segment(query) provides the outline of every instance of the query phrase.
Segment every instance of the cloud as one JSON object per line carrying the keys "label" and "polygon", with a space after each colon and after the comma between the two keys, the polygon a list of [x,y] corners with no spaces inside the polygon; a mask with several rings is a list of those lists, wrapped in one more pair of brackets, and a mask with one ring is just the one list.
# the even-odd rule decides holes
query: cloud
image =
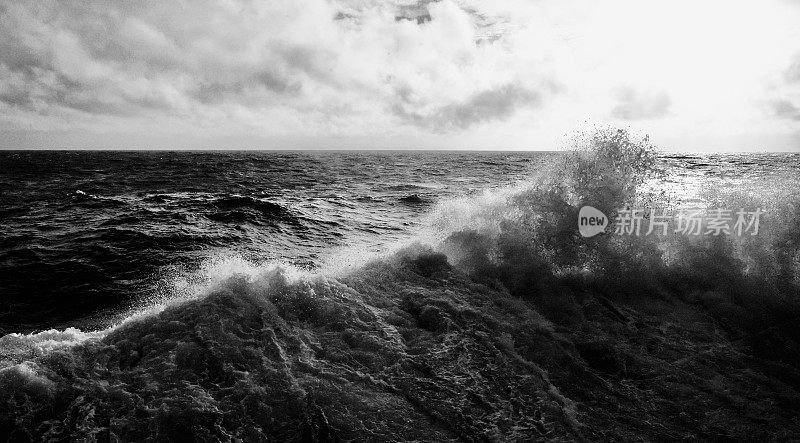
{"label": "cloud", "polygon": [[663,117],[669,114],[672,101],[669,95],[665,92],[642,92],[629,88],[621,88],[616,95],[616,104],[610,113],[614,117],[626,120],[634,120],[655,119]]}
{"label": "cloud", "polygon": [[[0,101],[9,110],[60,119],[68,123],[99,121],[104,117],[170,119],[270,133],[285,131],[319,132],[368,131],[378,123],[384,128],[392,122],[415,125],[424,117],[425,127],[442,130],[467,127],[511,115],[515,109],[540,101],[541,94],[511,77],[520,73],[498,70],[496,63],[506,63],[514,56],[504,42],[481,40],[478,35],[475,16],[451,1],[391,4],[374,2],[274,1],[237,0],[226,2],[199,0],[191,2],[107,1],[38,1],[3,1],[0,22]],[[413,95],[425,100],[407,100]]]}
{"label": "cloud", "polygon": [[793,84],[800,84],[800,54],[797,54],[794,58],[790,65],[784,72],[784,79],[786,83]]}
{"label": "cloud", "polygon": [[767,113],[785,122],[800,122],[800,53],[797,53],[790,61],[777,82],[771,85],[769,93],[770,97],[764,100],[764,102]]}
{"label": "cloud", "polygon": [[399,96],[406,99],[400,104],[395,105],[394,112],[405,120],[419,126],[437,129],[467,128],[486,121],[501,120],[512,115],[518,109],[522,107],[536,107],[540,102],[540,94],[515,84],[506,84],[495,88],[476,92],[461,102],[434,108],[426,112],[413,110],[415,106],[410,106],[411,110],[407,109],[406,104],[414,102],[407,99],[408,91],[401,92]]}
{"label": "cloud", "polygon": [[800,121],[800,108],[788,100],[784,99],[779,99],[771,102],[771,108],[775,115],[781,118],[797,121]]}
{"label": "cloud", "polygon": [[[729,133],[732,128],[787,132],[796,124],[787,105],[759,106],[782,100],[797,108],[800,73],[797,66],[799,8],[771,0],[758,4],[712,0],[698,4],[683,0],[657,2],[565,0],[561,2],[452,0],[183,0],[156,2],[149,0],[0,0],[0,131],[61,131],[98,134],[139,134],[150,139],[163,132],[165,144],[186,135],[216,139],[309,137],[323,145],[335,137],[380,137],[390,140],[407,136],[461,144],[465,140],[485,140],[511,146],[545,146],[583,122],[605,124],[628,120],[647,128],[654,138],[670,134]],[[768,91],[765,78],[777,85]]]}

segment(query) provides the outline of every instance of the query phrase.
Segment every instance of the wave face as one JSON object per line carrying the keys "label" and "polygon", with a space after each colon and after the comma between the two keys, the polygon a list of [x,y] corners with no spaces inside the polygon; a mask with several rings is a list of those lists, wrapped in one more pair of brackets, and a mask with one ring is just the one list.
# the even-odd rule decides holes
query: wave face
{"label": "wave face", "polygon": [[451,271],[442,255],[429,251],[412,250],[369,265],[350,276],[339,279],[303,275],[280,267],[264,268],[247,277],[235,274],[211,285],[204,297],[171,307],[75,344],[75,337],[52,337],[65,342],[45,349],[41,336],[5,336],[0,343],[7,354],[14,347],[16,354],[4,356],[8,365],[0,371],[0,429],[21,439],[106,438],[112,435],[121,440],[183,440],[188,435],[200,440],[285,441],[391,439],[458,441],[465,437],[514,439],[532,435],[563,437],[573,433],[570,404],[549,381],[544,371],[514,353],[512,334],[551,334],[549,323],[532,310],[518,310],[519,304],[507,295],[474,283]]}
{"label": "wave face", "polygon": [[[161,277],[125,316],[110,315],[96,331],[87,325],[0,336],[0,433],[15,440],[298,441],[456,441],[752,439],[785,441],[800,433],[800,335],[794,326],[800,312],[800,204],[796,155],[658,156],[648,142],[617,131],[603,131],[577,138],[577,152],[529,162],[492,157],[491,163],[533,163],[525,179],[509,186],[459,194],[448,187],[423,195],[417,189],[396,185],[366,199],[331,197],[346,215],[366,204],[417,217],[411,227],[376,232],[393,232],[377,252],[355,240],[308,267],[290,259],[214,252],[192,264],[161,269]],[[623,206],[764,208],[767,212],[756,236],[679,235],[579,237],[576,224],[578,209],[588,203],[613,217]],[[213,189],[192,197],[198,214],[241,212],[243,218],[270,219],[292,237],[291,224],[333,231],[353,226],[331,216],[298,209],[287,196],[218,193]],[[186,196],[153,191],[141,198],[163,204]],[[219,229],[245,222],[204,218]],[[399,226],[386,217],[382,226]]]}

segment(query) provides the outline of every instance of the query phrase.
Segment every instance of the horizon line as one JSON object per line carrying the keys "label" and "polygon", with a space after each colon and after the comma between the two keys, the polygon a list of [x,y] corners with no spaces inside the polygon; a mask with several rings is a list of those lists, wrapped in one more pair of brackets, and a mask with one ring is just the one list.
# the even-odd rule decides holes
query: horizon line
{"label": "horizon line", "polygon": [[[492,149],[459,148],[443,149],[423,149],[409,148],[373,149],[299,148],[213,148],[209,149],[197,148],[15,148],[11,149],[5,148],[0,148],[0,152],[6,153],[25,152],[188,152],[192,153],[257,152],[307,152],[322,153],[327,152],[356,153],[363,152],[367,153],[420,152],[454,153],[458,152],[489,153],[547,153],[574,152],[580,149],[516,149],[512,148]],[[658,153],[671,154],[745,154],[762,153],[791,154],[800,153],[800,150],[771,150],[767,149],[753,150],[708,151],[702,150],[674,150],[657,148]]]}

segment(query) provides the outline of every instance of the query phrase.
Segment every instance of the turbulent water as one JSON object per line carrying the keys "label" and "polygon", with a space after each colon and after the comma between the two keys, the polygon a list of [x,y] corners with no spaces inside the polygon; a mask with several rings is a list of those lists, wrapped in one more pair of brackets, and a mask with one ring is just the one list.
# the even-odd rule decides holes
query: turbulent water
{"label": "turbulent water", "polygon": [[[0,152],[0,294],[0,435],[25,440],[384,441],[474,441],[682,439],[783,439],[800,434],[800,337],[796,329],[800,280],[800,154],[664,154],[649,159],[636,143],[610,136],[577,153],[300,152]],[[610,214],[627,204],[766,209],[758,236],[602,236],[584,239],[577,235],[577,208],[588,203]]]}
{"label": "turbulent water", "polygon": [[206,259],[233,254],[256,262],[281,261],[303,268],[317,268],[332,249],[359,244],[368,252],[409,234],[435,202],[522,180],[533,164],[542,161],[546,154],[502,153],[469,154],[463,153],[191,152],[0,152],[0,216],[6,229],[0,245],[0,275],[4,300],[11,308],[0,313],[0,331],[15,332],[84,325],[88,318],[103,322],[106,317],[165,289],[157,286],[183,270],[193,268]]}

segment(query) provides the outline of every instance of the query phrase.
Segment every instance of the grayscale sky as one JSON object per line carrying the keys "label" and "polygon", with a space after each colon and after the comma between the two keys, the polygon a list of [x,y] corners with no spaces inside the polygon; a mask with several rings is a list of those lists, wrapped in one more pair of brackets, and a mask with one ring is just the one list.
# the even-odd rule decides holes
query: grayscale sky
{"label": "grayscale sky", "polygon": [[675,150],[800,150],[800,0],[607,1],[465,0],[422,1],[334,0],[189,0],[181,1],[107,0],[0,0],[0,148],[288,149],[562,149],[571,133],[596,126],[614,125],[650,135],[655,144]]}

